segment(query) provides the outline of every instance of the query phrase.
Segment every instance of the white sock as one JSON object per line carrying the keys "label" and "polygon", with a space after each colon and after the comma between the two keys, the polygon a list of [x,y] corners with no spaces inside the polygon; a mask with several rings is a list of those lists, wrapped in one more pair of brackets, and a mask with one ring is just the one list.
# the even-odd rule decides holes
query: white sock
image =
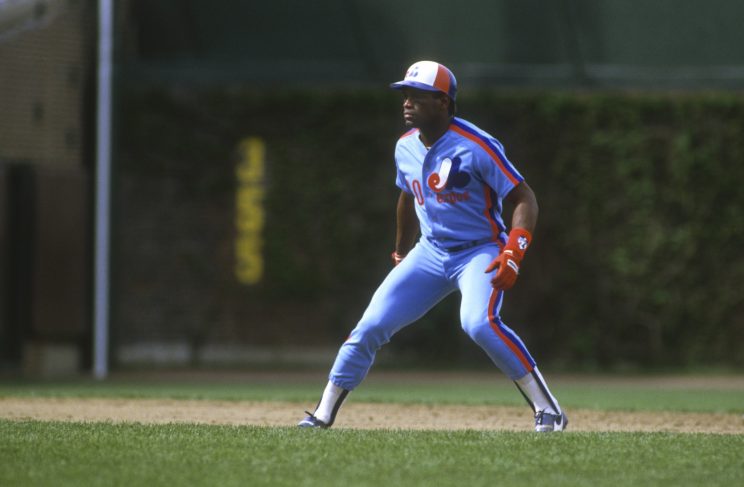
{"label": "white sock", "polygon": [[335,385],[329,381],[324,391],[321,399],[314,413],[314,417],[327,424],[331,424],[335,419],[335,415],[349,392],[344,389]]}
{"label": "white sock", "polygon": [[520,389],[533,404],[535,411],[544,411],[553,414],[561,414],[560,406],[555,398],[551,393],[537,367],[535,367],[532,372],[515,381]]}

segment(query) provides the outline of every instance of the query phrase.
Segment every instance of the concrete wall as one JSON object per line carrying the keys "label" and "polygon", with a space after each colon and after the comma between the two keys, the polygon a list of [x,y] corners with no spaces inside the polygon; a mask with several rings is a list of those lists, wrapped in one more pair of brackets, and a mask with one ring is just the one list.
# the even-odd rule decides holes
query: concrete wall
{"label": "concrete wall", "polygon": [[44,21],[35,26],[0,38],[0,171],[0,190],[3,202],[0,206],[0,276],[4,284],[0,288],[0,330],[6,344],[0,351],[0,365],[38,375],[54,375],[77,372],[86,361],[89,338],[90,264],[90,214],[93,134],[91,116],[95,54],[95,2],[90,0],[59,0],[36,3],[38,8],[48,8]]}

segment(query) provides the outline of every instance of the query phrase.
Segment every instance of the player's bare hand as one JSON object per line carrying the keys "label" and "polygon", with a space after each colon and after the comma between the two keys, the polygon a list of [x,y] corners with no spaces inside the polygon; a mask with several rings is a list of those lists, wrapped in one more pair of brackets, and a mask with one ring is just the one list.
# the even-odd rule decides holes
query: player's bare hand
{"label": "player's bare hand", "polygon": [[521,262],[521,257],[509,250],[506,250],[497,257],[490,264],[484,272],[489,273],[496,271],[495,275],[491,278],[491,283],[494,289],[501,290],[506,290],[511,288],[515,284],[519,271],[519,266]]}
{"label": "player's bare hand", "polygon": [[392,251],[391,258],[393,262],[394,266],[396,266],[401,263],[401,261],[405,258],[405,254],[401,254],[396,251]]}

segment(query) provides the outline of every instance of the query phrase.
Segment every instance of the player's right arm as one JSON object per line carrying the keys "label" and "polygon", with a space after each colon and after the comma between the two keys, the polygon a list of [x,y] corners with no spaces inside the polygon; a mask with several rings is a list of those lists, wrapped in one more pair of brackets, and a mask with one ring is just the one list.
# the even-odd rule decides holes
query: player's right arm
{"label": "player's right arm", "polygon": [[404,258],[414,245],[418,236],[419,226],[417,217],[415,211],[415,200],[413,195],[405,191],[401,191],[398,199],[396,213],[396,234],[395,249],[392,255],[392,258],[396,266]]}

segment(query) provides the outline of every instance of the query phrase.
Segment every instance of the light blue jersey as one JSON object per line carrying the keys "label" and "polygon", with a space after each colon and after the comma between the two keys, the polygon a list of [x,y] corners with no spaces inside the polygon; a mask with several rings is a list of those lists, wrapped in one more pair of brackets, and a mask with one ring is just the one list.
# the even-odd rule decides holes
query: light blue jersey
{"label": "light blue jersey", "polygon": [[421,141],[418,129],[411,130],[400,138],[395,148],[395,159],[397,167],[397,186],[415,196],[417,213],[423,237],[445,248],[472,241],[489,241],[505,243],[506,239],[505,226],[501,216],[502,200],[523,178],[506,157],[502,145],[496,139],[465,120],[454,118],[447,132],[428,150]]}

